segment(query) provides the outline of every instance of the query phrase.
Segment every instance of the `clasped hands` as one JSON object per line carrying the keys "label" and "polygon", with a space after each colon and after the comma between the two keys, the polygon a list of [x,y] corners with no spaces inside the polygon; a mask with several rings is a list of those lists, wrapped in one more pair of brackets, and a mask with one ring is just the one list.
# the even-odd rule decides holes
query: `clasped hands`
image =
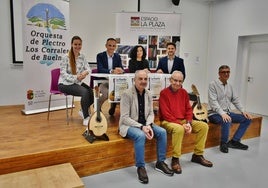
{"label": "clasped hands", "polygon": [[182,125],[184,129],[186,134],[190,134],[192,131],[192,125],[191,127],[190,123],[184,123],[186,124],[182,124]]}
{"label": "clasped hands", "polygon": [[150,140],[154,137],[154,133],[150,125],[145,125],[147,126],[142,126],[142,131],[144,132],[147,139]]}
{"label": "clasped hands", "polygon": [[82,80],[89,74],[88,71],[83,71],[82,73],[78,74],[77,73],[77,78],[80,82]]}

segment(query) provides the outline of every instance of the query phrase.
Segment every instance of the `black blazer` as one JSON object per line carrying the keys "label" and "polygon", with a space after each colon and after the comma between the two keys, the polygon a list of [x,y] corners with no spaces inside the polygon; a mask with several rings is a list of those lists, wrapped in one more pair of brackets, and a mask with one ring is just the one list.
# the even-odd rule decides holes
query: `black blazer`
{"label": "black blazer", "polygon": [[[186,77],[184,64],[184,60],[183,59],[176,56],[175,55],[173,66],[171,70],[170,74],[174,72],[176,70],[181,71],[183,73],[184,77],[185,80]],[[169,73],[168,70],[167,61],[168,63],[168,57],[166,56],[160,59],[156,70],[161,69],[164,73],[168,74]]]}

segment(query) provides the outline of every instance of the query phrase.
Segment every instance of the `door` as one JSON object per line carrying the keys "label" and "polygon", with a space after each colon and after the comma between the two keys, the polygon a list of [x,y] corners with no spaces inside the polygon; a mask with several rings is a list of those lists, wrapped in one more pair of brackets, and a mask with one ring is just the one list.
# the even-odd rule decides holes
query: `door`
{"label": "door", "polygon": [[249,48],[249,58],[248,60],[249,64],[248,75],[248,79],[246,103],[246,110],[250,112],[259,114],[264,115],[268,115],[268,80],[268,41],[264,41],[260,42],[251,42]]}

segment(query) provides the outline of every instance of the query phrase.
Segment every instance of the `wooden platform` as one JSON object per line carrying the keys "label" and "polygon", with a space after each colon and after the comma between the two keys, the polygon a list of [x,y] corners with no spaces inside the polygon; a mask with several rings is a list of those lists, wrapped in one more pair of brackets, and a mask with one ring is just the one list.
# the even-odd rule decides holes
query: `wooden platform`
{"label": "wooden platform", "polygon": [[39,187],[42,188],[83,188],[84,184],[83,183],[70,163],[65,163],[63,164],[57,165],[28,170],[17,172],[1,175],[0,176],[0,187],[5,188],[16,188],[20,187],[35,188]]}
{"label": "wooden platform", "polygon": [[[111,117],[106,114],[109,125],[107,133],[111,141],[96,141],[91,145],[82,135],[85,129],[78,114],[80,106],[76,101],[76,107],[70,121],[69,125],[66,124],[65,114],[65,110],[56,111],[51,113],[49,122],[46,119],[48,114],[44,113],[31,115],[24,115],[20,113],[23,106],[12,106],[0,107],[0,114],[1,118],[0,125],[0,174],[10,173],[25,170],[43,167],[65,163],[71,163],[74,168],[80,177],[100,173],[134,165],[134,155],[133,144],[130,140],[121,138],[118,132],[119,107],[117,107],[115,116]],[[262,120],[262,117],[256,116],[244,137],[244,139],[256,137],[260,136]],[[207,141],[206,147],[218,146],[219,142],[220,128],[216,125],[210,125],[210,129]],[[156,148],[155,141],[149,141],[146,145],[146,161],[148,162],[156,160]],[[183,146],[183,153],[192,152],[195,135],[193,134],[185,136]],[[167,157],[171,157],[171,146],[169,143]],[[232,128],[232,134],[236,126],[235,124]],[[169,135],[168,142],[170,143],[171,139]],[[159,123],[156,116],[156,123]]]}

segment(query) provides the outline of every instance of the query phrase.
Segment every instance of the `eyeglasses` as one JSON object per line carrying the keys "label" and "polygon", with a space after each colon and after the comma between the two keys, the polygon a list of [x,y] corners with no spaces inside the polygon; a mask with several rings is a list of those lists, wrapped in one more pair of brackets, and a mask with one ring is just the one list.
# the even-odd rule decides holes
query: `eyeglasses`
{"label": "eyeglasses", "polygon": [[110,47],[116,47],[116,45],[107,45]]}
{"label": "eyeglasses", "polygon": [[230,71],[220,71],[221,74],[230,74]]}

